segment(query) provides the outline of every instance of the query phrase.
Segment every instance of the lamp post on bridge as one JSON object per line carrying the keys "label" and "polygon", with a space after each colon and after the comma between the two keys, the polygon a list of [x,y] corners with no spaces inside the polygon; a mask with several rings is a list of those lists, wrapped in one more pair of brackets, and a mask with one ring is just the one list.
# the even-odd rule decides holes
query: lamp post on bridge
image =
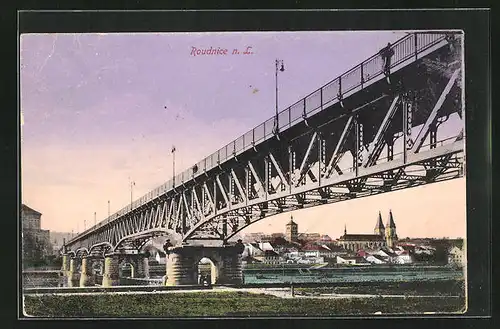
{"label": "lamp post on bridge", "polygon": [[108,219],[110,216],[110,200],[108,200]]}
{"label": "lamp post on bridge", "polygon": [[175,156],[176,148],[173,144],[171,151],[173,158],[172,156],[173,166],[173,178],[172,176],[173,187],[175,187]]}
{"label": "lamp post on bridge", "polygon": [[86,229],[86,220],[84,220],[84,232]]}
{"label": "lamp post on bridge", "polygon": [[278,71],[284,72],[283,71],[285,70],[283,60],[276,59],[275,62],[275,95],[276,99],[275,104],[275,118],[274,122],[273,133],[277,135],[279,133],[279,129],[278,108]]}
{"label": "lamp post on bridge", "polygon": [[130,207],[132,211],[133,199],[133,186],[135,186],[135,181],[132,181],[129,176],[130,186]]}
{"label": "lamp post on bridge", "polygon": [[96,212],[94,212],[94,227],[96,224]]}

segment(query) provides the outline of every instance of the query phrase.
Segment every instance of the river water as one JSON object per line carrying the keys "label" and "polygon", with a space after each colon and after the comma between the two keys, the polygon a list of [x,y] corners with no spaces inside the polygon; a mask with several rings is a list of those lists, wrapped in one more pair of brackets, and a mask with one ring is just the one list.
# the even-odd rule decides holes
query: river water
{"label": "river water", "polygon": [[[455,280],[460,280],[464,278],[464,274],[462,270],[441,266],[421,266],[403,267],[405,266],[381,267],[372,266],[368,267],[329,268],[315,269],[281,269],[277,268],[271,269],[248,269],[243,271],[244,281],[245,284],[267,284],[288,282],[299,283],[345,283],[368,282],[397,282]],[[68,287],[68,279],[61,275],[60,271],[36,271],[34,272],[23,272],[22,281],[23,288],[50,287]],[[135,279],[125,278],[121,279],[121,285],[161,285],[162,280],[161,276],[156,275],[148,279]],[[97,276],[96,283],[99,284],[102,282],[102,276]]]}

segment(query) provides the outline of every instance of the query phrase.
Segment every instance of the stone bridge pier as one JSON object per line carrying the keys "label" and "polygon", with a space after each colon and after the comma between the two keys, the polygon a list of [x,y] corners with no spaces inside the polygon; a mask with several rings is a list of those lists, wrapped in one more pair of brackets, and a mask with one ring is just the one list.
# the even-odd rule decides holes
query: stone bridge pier
{"label": "stone bridge pier", "polygon": [[80,287],[94,286],[96,282],[96,278],[94,273],[93,270],[93,265],[95,261],[99,259],[99,258],[95,256],[87,255],[88,256],[83,256],[82,260],[81,269],[80,279],[79,283]]}
{"label": "stone bridge pier", "polygon": [[80,282],[80,272],[81,263],[82,259],[79,257],[71,257],[69,261],[69,269],[66,275],[67,277],[67,283],[68,287],[78,287]]}
{"label": "stone bridge pier", "polygon": [[166,282],[166,286],[189,285],[194,285],[198,284],[198,264],[202,258],[207,258],[211,260],[213,264],[212,269],[212,283],[219,284],[242,284],[243,282],[241,259],[241,255],[244,249],[244,245],[240,241],[235,245],[230,245],[214,247],[210,246],[189,246],[189,245],[174,247],[169,247],[167,251],[166,272],[167,277]]}
{"label": "stone bridge pier", "polygon": [[69,254],[63,254],[62,257],[62,262],[61,271],[64,276],[67,276],[68,271],[69,273],[70,260],[71,258]]}
{"label": "stone bridge pier", "polygon": [[128,263],[132,265],[131,277],[141,278],[145,278],[149,277],[149,266],[148,259],[144,253],[136,254],[126,254],[118,252],[106,255],[104,261],[104,271],[102,283],[102,287],[116,286],[120,285],[120,265],[124,263]]}

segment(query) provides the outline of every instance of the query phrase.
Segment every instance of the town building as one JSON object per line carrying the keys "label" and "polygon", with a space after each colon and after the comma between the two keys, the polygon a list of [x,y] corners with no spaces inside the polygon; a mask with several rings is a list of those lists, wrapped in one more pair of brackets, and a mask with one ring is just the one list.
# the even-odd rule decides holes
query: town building
{"label": "town building", "polygon": [[387,260],[380,256],[375,254],[367,254],[364,258],[369,262],[373,264],[386,264],[387,262]]}
{"label": "town building", "polygon": [[271,265],[275,265],[284,263],[284,260],[279,254],[272,250],[265,250],[262,255],[252,257],[259,261],[265,264]]}
{"label": "town building", "polygon": [[22,241],[23,255],[25,260],[44,257],[52,254],[53,252],[50,239],[50,231],[41,229],[41,213],[22,203],[21,208],[22,236]]}
{"label": "town building", "polygon": [[261,248],[260,248],[258,243],[245,243],[245,248],[242,254],[242,256],[243,258],[248,257],[256,257],[263,256],[264,252]]}
{"label": "town building", "polygon": [[316,242],[321,240],[321,235],[318,233],[300,233],[298,236],[299,239],[304,240],[310,242]]}
{"label": "town building", "polygon": [[357,256],[337,256],[336,259],[337,264],[354,265],[370,265],[370,263],[366,261],[363,257]]}
{"label": "town building", "polygon": [[322,235],[320,238],[319,242],[321,242],[323,244],[329,244],[333,242],[333,239],[328,235]]}
{"label": "town building", "polygon": [[274,240],[281,238],[285,238],[285,234],[279,232],[277,233],[273,233],[271,234],[271,238]]}
{"label": "town building", "polygon": [[389,213],[389,218],[386,226],[383,225],[381,213],[379,212],[374,232],[374,234],[347,234],[347,228],[344,229],[344,235],[340,237],[337,241],[339,245],[348,250],[356,252],[359,250],[380,248],[388,246],[393,247],[397,240],[396,228],[391,210]]}
{"label": "town building", "polygon": [[298,226],[293,220],[293,216],[291,216],[291,219],[289,223],[287,224],[286,225],[286,239],[291,242],[294,242],[298,240]]}
{"label": "town building", "polygon": [[458,247],[459,246],[452,246],[448,252],[448,263],[451,264],[459,266],[465,266],[465,257],[463,249]]}

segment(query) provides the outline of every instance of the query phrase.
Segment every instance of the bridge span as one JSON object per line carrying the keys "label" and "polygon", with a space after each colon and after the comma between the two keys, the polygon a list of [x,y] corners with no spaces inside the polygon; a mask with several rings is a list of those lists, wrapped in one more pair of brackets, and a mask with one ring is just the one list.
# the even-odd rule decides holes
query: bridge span
{"label": "bridge span", "polygon": [[[67,265],[81,257],[106,257],[105,272],[115,273],[119,256],[139,257],[146,242],[158,235],[175,235],[182,245],[170,246],[167,264],[167,284],[191,284],[195,279],[194,270],[202,256],[211,257],[217,269],[214,281],[241,282],[241,263],[238,255],[243,251],[241,241],[232,246],[228,241],[239,231],[261,219],[285,212],[403,189],[460,177],[464,175],[464,161],[465,133],[462,78],[462,35],[458,33],[409,33],[391,46],[392,55],[376,54],[238,138],[134,202],[68,241],[63,250],[65,257],[63,269],[70,272]],[[202,247],[204,240],[220,241],[217,247]],[[447,120],[454,120],[459,123],[442,130]],[[141,261],[137,261],[141,273],[146,273]],[[68,263],[67,255],[77,256]]]}

